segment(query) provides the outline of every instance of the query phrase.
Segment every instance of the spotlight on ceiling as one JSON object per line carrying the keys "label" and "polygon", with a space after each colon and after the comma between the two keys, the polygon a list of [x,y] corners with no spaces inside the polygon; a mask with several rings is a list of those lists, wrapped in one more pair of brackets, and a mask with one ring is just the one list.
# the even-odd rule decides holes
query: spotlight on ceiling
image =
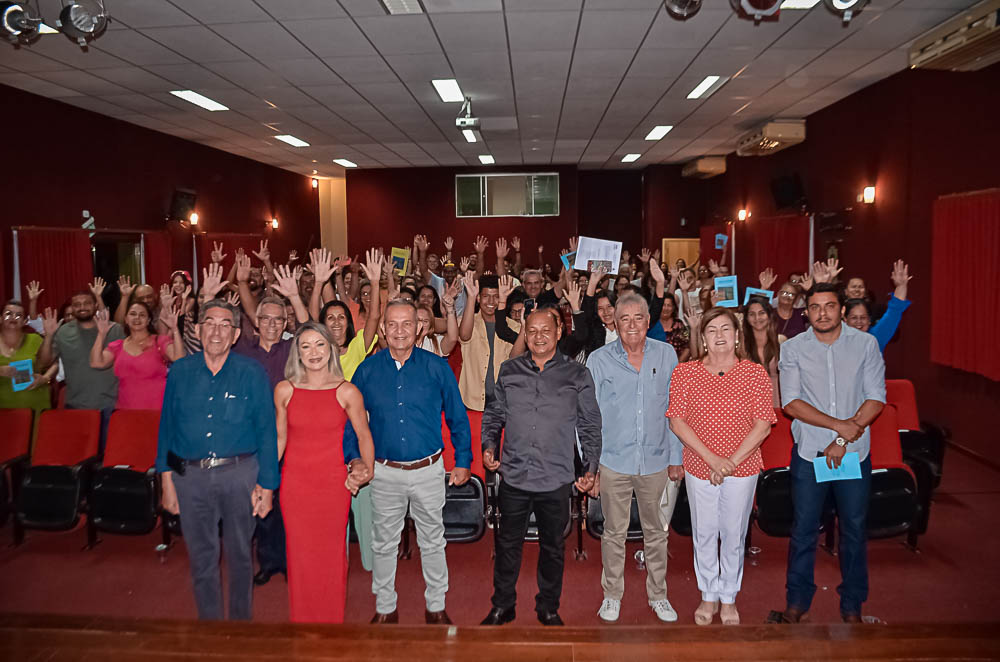
{"label": "spotlight on ceiling", "polygon": [[824,6],[833,13],[841,16],[845,28],[849,21],[855,16],[867,5],[868,0],[823,0]]}
{"label": "spotlight on ceiling", "polygon": [[7,2],[0,2],[0,25],[7,40],[16,45],[29,44],[39,36],[39,27],[42,23],[41,15],[33,15],[33,9],[25,3]]}
{"label": "spotlight on ceiling", "polygon": [[78,0],[65,5],[60,13],[59,20],[55,23],[67,37],[79,44],[81,48],[86,49],[89,43],[103,34],[107,27],[110,19],[102,0]]}
{"label": "spotlight on ceiling", "polygon": [[677,20],[687,20],[696,14],[700,9],[702,4],[702,0],[666,0],[665,7],[670,16]]}
{"label": "spotlight on ceiling", "polygon": [[731,6],[740,18],[749,20],[753,20],[755,24],[759,24],[762,20],[773,21],[777,21],[780,7],[780,0],[730,0]]}

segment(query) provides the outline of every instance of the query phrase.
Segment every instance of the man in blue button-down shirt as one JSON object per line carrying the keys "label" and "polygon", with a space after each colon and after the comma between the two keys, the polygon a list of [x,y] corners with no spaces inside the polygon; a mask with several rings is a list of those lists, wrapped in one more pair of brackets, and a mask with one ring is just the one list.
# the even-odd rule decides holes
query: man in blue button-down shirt
{"label": "man in blue button-down shirt", "polygon": [[172,365],[166,385],[160,423],[156,468],[162,477],[162,506],[169,512],[180,515],[187,548],[199,619],[223,619],[219,554],[219,527],[221,522],[229,579],[229,618],[251,619],[252,575],[251,540],[254,529],[254,514],[263,517],[271,510],[272,493],[279,483],[276,429],[273,398],[266,373],[256,361],[229,351],[240,333],[238,310],[222,300],[211,300],[201,307],[198,329],[204,351],[178,360]]}
{"label": "man in blue button-down shirt", "polygon": [[[817,283],[806,295],[806,309],[811,328],[782,344],[779,365],[782,403],[785,413],[794,418],[792,432],[795,442],[791,463],[793,518],[788,560],[786,591],[787,605],[781,620],[797,622],[810,607],[815,592],[814,565],[820,520],[828,494],[832,492],[838,514],[840,563],[842,582],[838,589],[842,619],[846,622],[861,622],[861,605],[868,597],[868,576],[866,552],[866,523],[871,475],[869,424],[877,418],[885,403],[884,363],[875,337],[842,323],[843,302],[833,284]],[[861,479],[816,482],[813,458],[823,457],[829,466],[836,469],[847,452],[857,452],[861,466]]]}
{"label": "man in blue button-down shirt", "polygon": [[[670,429],[665,413],[668,407],[670,378],[678,361],[672,345],[646,337],[651,316],[646,301],[638,295],[628,294],[618,300],[614,314],[620,339],[593,352],[586,362],[595,382],[597,400],[601,410],[603,443],[598,476],[592,493],[600,495],[604,524],[601,546],[603,567],[602,580],[604,600],[597,615],[606,622],[617,622],[624,588],[625,542],[630,519],[632,493],[635,492],[644,541],[643,547],[647,572],[646,590],[649,604],[662,621],[676,621],[677,615],[668,600],[666,583],[668,526],[680,480],[683,476],[682,445]],[[663,497],[667,503],[667,509],[660,509]]]}
{"label": "man in blue button-down shirt", "polygon": [[[375,447],[375,473],[371,483],[373,515],[372,527],[373,549],[372,588],[376,598],[376,613],[371,623],[398,623],[397,596],[394,588],[399,540],[407,510],[414,520],[426,589],[426,623],[451,624],[444,607],[448,581],[443,516],[446,489],[442,456],[443,446],[441,419],[442,411],[449,428],[455,454],[455,464],[448,484],[461,485],[469,480],[472,457],[470,426],[454,374],[444,359],[414,346],[417,333],[417,310],[411,302],[396,299],[386,306],[382,331],[389,348],[365,360],[353,375],[352,383],[362,392]],[[348,422],[344,436],[345,462],[360,457],[353,428]]]}

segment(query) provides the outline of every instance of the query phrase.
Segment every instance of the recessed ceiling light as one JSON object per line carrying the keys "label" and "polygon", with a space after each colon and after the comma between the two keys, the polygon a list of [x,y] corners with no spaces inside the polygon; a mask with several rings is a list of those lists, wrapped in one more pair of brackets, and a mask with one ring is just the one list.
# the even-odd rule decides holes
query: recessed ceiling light
{"label": "recessed ceiling light", "polygon": [[645,136],[645,140],[652,141],[659,140],[672,130],[673,126],[671,125],[657,125]]}
{"label": "recessed ceiling light", "polygon": [[820,0],[784,0],[779,7],[781,9],[800,9],[805,10],[810,9],[820,2]]}
{"label": "recessed ceiling light", "polygon": [[625,155],[620,161],[624,163],[629,163],[633,162],[637,160],[641,157],[641,154],[635,153],[631,153]]}
{"label": "recessed ceiling light", "polygon": [[307,147],[311,145],[306,142],[291,135],[285,135],[278,135],[274,136],[276,139],[286,143],[294,147]]}
{"label": "recessed ceiling light", "polygon": [[345,168],[352,168],[357,167],[357,164],[349,160],[341,158],[333,159],[333,162]]}
{"label": "recessed ceiling light", "polygon": [[697,99],[703,96],[708,97],[726,82],[727,78],[716,75],[709,75],[700,83],[687,95],[687,99]]}
{"label": "recessed ceiling light", "polygon": [[471,129],[464,129],[462,132],[464,137],[466,141],[470,143],[474,143],[478,140],[477,136],[477,132]]}
{"label": "recessed ceiling light", "polygon": [[491,165],[495,163],[494,157],[490,155],[479,155],[479,159],[482,164],[487,165]]}
{"label": "recessed ceiling light", "polygon": [[229,110],[229,108],[209,98],[190,90],[177,90],[169,92],[175,96],[210,111],[224,111]]}
{"label": "recessed ceiling light", "polygon": [[443,102],[464,102],[464,96],[456,80],[454,79],[435,79],[431,81]]}
{"label": "recessed ceiling light", "polygon": [[381,3],[388,14],[393,15],[420,14],[424,12],[419,0],[381,0]]}

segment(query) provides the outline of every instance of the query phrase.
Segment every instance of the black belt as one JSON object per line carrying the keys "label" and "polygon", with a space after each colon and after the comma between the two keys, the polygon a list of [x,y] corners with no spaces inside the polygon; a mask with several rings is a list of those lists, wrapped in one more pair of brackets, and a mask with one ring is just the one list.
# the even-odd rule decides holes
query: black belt
{"label": "black belt", "polygon": [[193,460],[183,460],[183,466],[204,469],[210,469],[231,464],[237,464],[242,461],[245,461],[256,456],[255,451],[234,456],[226,457],[214,457],[216,456]]}

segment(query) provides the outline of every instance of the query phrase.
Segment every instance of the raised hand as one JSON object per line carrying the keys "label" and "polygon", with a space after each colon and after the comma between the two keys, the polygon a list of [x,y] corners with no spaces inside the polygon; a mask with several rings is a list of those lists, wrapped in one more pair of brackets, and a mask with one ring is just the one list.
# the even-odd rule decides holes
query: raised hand
{"label": "raised hand", "polygon": [[811,271],[806,271],[808,272],[804,273],[800,285],[804,291],[808,291],[812,288],[814,281],[813,275]]}
{"label": "raised hand", "polygon": [[106,283],[104,279],[98,276],[93,279],[92,283],[88,287],[94,295],[96,299],[100,300],[102,294],[106,286]]}
{"label": "raised hand", "polygon": [[759,275],[759,280],[760,288],[766,290],[770,290],[776,279],[776,275],[773,269],[767,266]]}
{"label": "raised hand", "polygon": [[118,280],[118,287],[122,297],[128,298],[136,287],[131,282],[130,277],[126,275],[121,275]]}
{"label": "raised hand", "polygon": [[510,245],[514,250],[516,254],[520,252],[521,245],[519,237],[513,236],[510,241]]}
{"label": "raised hand", "polygon": [[279,265],[273,271],[276,281],[271,287],[280,294],[288,298],[299,295],[298,288],[298,268],[294,269],[289,265]]}
{"label": "raised hand", "polygon": [[168,330],[174,330],[177,326],[178,317],[181,311],[181,307],[178,305],[172,305],[168,303],[161,306],[160,310],[159,319],[166,326]]}
{"label": "raised hand", "polygon": [[678,285],[682,292],[685,293],[689,291],[693,287],[695,279],[690,271],[682,271],[678,279]]}
{"label": "raised hand", "polygon": [[219,291],[228,285],[228,281],[223,281],[223,269],[220,263],[211,263],[208,268],[203,268],[203,276],[202,295],[204,300],[207,301],[215,298]]}
{"label": "raised hand", "polygon": [[488,239],[484,236],[477,236],[477,237],[473,245],[474,249],[477,254],[482,254],[488,246]]}
{"label": "raised hand", "polygon": [[299,258],[298,254],[296,249],[290,249],[288,255],[288,263],[290,264],[298,260]]}
{"label": "raised hand", "polygon": [[428,252],[430,243],[425,235],[416,235],[414,238],[414,247],[421,252]]}
{"label": "raised hand", "polygon": [[589,279],[588,292],[592,290],[596,291],[597,287],[606,275],[607,275],[608,271],[606,267],[602,265],[590,273]]}
{"label": "raised hand", "polygon": [[688,326],[692,331],[693,334],[700,327],[701,320],[704,312],[700,310],[687,310],[691,307],[686,305],[685,308],[685,318]]}
{"label": "raised hand", "polygon": [[37,300],[39,297],[45,290],[40,287],[40,283],[36,280],[31,280],[27,286],[27,292],[29,300]]}
{"label": "raised hand", "polygon": [[383,255],[381,249],[371,248],[366,253],[366,260],[362,265],[362,269],[366,277],[371,283],[373,288],[378,287],[383,263]]}
{"label": "raised hand", "polygon": [[42,324],[43,322],[43,331],[46,336],[53,334],[59,329],[60,321],[57,317],[54,309],[50,307],[46,307],[43,313]]}
{"label": "raised hand", "polygon": [[640,252],[639,257],[640,261],[644,263],[648,263],[651,257],[651,251],[647,248],[643,248]]}
{"label": "raised hand", "polygon": [[710,271],[713,275],[718,276],[720,269],[719,265],[714,259],[710,259],[708,266]]}
{"label": "raised hand", "polygon": [[470,264],[469,258],[464,256],[460,259],[459,268],[460,273],[464,274],[469,270]]}
{"label": "raised hand", "polygon": [[566,286],[565,291],[565,295],[570,304],[573,312],[579,311],[581,306],[582,296],[582,290],[574,278]]}
{"label": "raised hand", "polygon": [[811,272],[812,279],[815,283],[830,282],[831,280],[829,269],[826,263],[817,261],[813,264]]}
{"label": "raised hand", "polygon": [[504,275],[499,277],[499,299],[505,302],[514,289],[513,277],[509,275]]}
{"label": "raised hand", "polygon": [[449,312],[454,310],[456,299],[461,292],[463,287],[463,280],[457,277],[452,283],[446,287],[444,293],[441,297],[442,304],[446,312]]}
{"label": "raised hand", "polygon": [[572,236],[568,239],[569,247],[570,252],[576,252],[578,248],[578,237]]}
{"label": "raised hand", "polygon": [[718,305],[719,301],[723,300],[721,293],[717,290],[713,289],[710,294],[711,302],[713,307]]}
{"label": "raised hand", "polygon": [[449,236],[444,239],[444,245],[447,252],[450,253],[452,250],[454,242],[453,237]]}
{"label": "raised hand", "polygon": [[240,295],[236,292],[228,291],[225,297],[225,301],[231,305],[238,308],[240,305]]}
{"label": "raised hand", "polygon": [[473,299],[479,294],[479,287],[478,282],[473,272],[466,272],[462,278],[467,294],[469,300]]}
{"label": "raised hand", "polygon": [[236,257],[236,278],[238,282],[248,282],[252,270],[250,257],[244,254],[238,253]]}
{"label": "raised hand", "polygon": [[668,266],[668,272],[671,278],[675,282],[679,282],[680,270],[676,265],[671,265],[673,266]]}
{"label": "raised hand", "polygon": [[826,265],[829,275],[830,281],[831,283],[842,270],[839,266],[839,260],[836,258],[828,258]]}
{"label": "raised hand", "polygon": [[211,263],[216,264],[221,263],[227,255],[223,253],[223,242],[213,242],[214,249],[211,253]]}
{"label": "raised hand", "polygon": [[661,249],[657,248],[653,253],[652,258],[658,262],[660,261],[661,253]]}
{"label": "raised hand", "polygon": [[110,312],[105,308],[104,310],[100,310],[95,313],[94,318],[99,334],[104,335],[108,333],[111,327],[112,323],[110,319]]}
{"label": "raised hand", "polygon": [[893,283],[897,288],[906,285],[911,278],[908,271],[908,265],[902,260],[900,259],[895,261],[891,274],[891,279]]}
{"label": "raised hand", "polygon": [[321,248],[319,249],[313,249],[310,253],[310,271],[315,275],[317,285],[327,282],[333,274],[335,267],[331,262],[332,255],[328,249]]}
{"label": "raised hand", "polygon": [[507,240],[502,237],[497,240],[496,245],[496,252],[498,261],[502,261],[507,256],[509,252],[509,248]]}
{"label": "raised hand", "polygon": [[270,259],[270,253],[268,247],[268,240],[264,239],[260,241],[260,246],[259,250],[253,253],[261,262],[266,264]]}
{"label": "raised hand", "polygon": [[168,284],[162,284],[159,291],[159,297],[161,305],[161,309],[165,306],[171,306],[173,301],[172,287]]}
{"label": "raised hand", "polygon": [[657,284],[665,283],[665,276],[659,264],[659,260],[655,258],[648,261],[648,265],[650,275]]}

